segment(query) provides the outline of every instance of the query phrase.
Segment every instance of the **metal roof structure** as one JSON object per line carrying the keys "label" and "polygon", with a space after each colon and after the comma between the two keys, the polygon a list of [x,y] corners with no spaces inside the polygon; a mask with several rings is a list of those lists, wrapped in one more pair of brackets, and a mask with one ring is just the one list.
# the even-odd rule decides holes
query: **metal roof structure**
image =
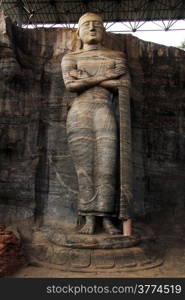
{"label": "metal roof structure", "polygon": [[169,30],[173,25],[173,24],[179,20],[185,20],[185,0],[104,0],[103,1],[97,0],[93,1],[85,0],[0,0],[1,9],[4,11],[4,14],[10,17],[12,21],[20,26],[24,26],[32,24],[36,26],[41,25],[49,24],[53,26],[56,24],[64,24],[70,27],[70,24],[74,24],[78,22],[79,17],[84,13],[88,11],[97,13],[102,15],[104,21],[109,23],[122,22],[122,23],[126,22],[131,24],[130,31],[134,31],[139,30],[141,22],[151,21],[155,22],[156,21],[162,20],[164,26],[163,30]]}

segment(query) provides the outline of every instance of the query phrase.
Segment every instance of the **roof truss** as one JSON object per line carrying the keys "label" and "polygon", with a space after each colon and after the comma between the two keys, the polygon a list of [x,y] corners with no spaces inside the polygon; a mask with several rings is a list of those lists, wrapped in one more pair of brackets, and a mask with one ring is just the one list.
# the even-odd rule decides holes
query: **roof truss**
{"label": "roof truss", "polygon": [[147,21],[154,21],[162,20],[163,24],[163,30],[169,30],[177,20],[185,20],[185,1],[181,0],[104,0],[102,1],[98,0],[94,1],[82,0],[1,0],[0,3],[5,15],[9,16],[12,20],[20,26],[24,26],[34,24],[35,26],[49,24],[53,26],[57,24],[63,24],[67,26],[77,23],[80,16],[85,12],[89,11],[101,14],[104,20],[110,27],[111,23],[119,22],[123,22],[129,26],[130,26],[130,31],[136,31]]}

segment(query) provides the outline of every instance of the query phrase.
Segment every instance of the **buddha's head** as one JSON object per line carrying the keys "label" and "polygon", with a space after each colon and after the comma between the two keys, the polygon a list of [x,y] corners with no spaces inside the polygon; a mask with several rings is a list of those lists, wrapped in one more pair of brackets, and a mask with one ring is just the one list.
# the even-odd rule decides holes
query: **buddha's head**
{"label": "buddha's head", "polygon": [[103,21],[101,17],[101,16],[98,15],[93,13],[86,13],[80,17],[78,24],[78,29],[77,33],[83,44],[99,44],[102,42],[104,31]]}

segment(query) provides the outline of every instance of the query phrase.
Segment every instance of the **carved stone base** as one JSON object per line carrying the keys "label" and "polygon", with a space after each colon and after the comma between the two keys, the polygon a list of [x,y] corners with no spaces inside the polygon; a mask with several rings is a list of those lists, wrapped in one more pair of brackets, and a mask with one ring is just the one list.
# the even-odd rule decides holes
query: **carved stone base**
{"label": "carved stone base", "polygon": [[140,241],[139,237],[135,236],[129,237],[125,237],[122,235],[111,235],[113,236],[105,234],[89,235],[85,235],[76,233],[75,232],[71,233],[63,233],[62,231],[58,230],[59,231],[50,232],[48,235],[47,233],[48,241],[60,246],[78,249],[116,249],[132,247],[138,244]]}
{"label": "carved stone base", "polygon": [[[45,227],[40,231],[35,232],[33,243],[25,245],[30,256],[31,262],[37,264],[66,271],[79,272],[103,272],[107,270],[112,273],[134,271],[156,267],[162,264],[162,260],[159,256],[157,246],[152,232],[147,232],[141,228],[135,228],[135,235],[131,238],[126,238],[121,235],[113,236],[101,234],[90,236],[72,233],[69,234],[60,232],[59,228],[57,231],[48,227]],[[138,237],[138,233],[141,235],[140,240]]]}

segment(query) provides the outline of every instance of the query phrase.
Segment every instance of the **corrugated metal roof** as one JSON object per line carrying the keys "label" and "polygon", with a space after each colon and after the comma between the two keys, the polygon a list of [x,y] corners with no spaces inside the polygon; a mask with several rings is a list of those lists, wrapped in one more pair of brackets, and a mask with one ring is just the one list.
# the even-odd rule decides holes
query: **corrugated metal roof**
{"label": "corrugated metal roof", "polygon": [[102,1],[72,0],[9,0],[1,0],[1,5],[5,14],[11,18],[13,22],[24,24],[54,24],[77,23],[80,16],[84,13],[88,11],[94,12],[102,15],[104,21],[108,22],[131,21],[137,21],[171,20],[175,20],[185,19],[185,1],[181,0],[117,0],[113,1],[109,0]]}

